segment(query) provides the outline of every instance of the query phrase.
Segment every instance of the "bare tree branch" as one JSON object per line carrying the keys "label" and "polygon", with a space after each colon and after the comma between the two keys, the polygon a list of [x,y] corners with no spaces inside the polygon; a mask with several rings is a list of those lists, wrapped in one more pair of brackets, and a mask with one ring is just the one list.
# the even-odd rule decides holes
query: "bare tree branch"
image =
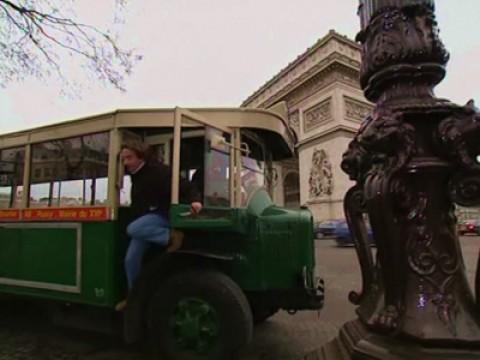
{"label": "bare tree branch", "polygon": [[[54,70],[61,78],[65,79],[59,60],[63,54],[82,60],[85,67],[101,80],[112,85],[118,89],[124,90],[123,84],[125,76],[131,73],[134,64],[142,58],[130,50],[124,50],[118,46],[115,39],[107,33],[93,26],[79,22],[72,18],[63,14],[59,7],[49,0],[0,0],[0,86],[4,86],[12,81],[21,80],[28,76],[34,76],[44,79]],[[125,0],[116,0],[120,6],[124,5]]]}

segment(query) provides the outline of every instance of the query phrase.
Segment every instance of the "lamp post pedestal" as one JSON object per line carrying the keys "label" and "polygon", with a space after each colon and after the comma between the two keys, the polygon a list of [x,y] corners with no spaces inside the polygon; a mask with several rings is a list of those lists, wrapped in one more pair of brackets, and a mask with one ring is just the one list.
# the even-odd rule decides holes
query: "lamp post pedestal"
{"label": "lamp post pedestal", "polygon": [[[336,339],[320,351],[310,355],[306,359],[396,359],[480,359],[480,275],[476,280],[476,299],[467,281],[462,253],[456,229],[455,204],[466,206],[480,205],[480,164],[476,161],[480,151],[480,115],[472,100],[463,107],[435,97],[433,88],[445,77],[445,66],[450,56],[439,39],[433,0],[361,0],[359,12],[362,28],[356,39],[362,43],[362,62],[360,82],[367,98],[376,104],[372,114],[367,117],[343,157],[342,168],[357,184],[347,192],[344,201],[345,212],[354,241],[362,272],[362,289],[349,295],[350,301],[357,305],[358,319],[345,325]],[[377,248],[376,259],[372,256],[364,221],[365,213],[369,218]]]}
{"label": "lamp post pedestal", "polygon": [[421,346],[416,341],[405,338],[396,338],[387,336],[383,336],[369,331],[358,319],[345,324],[340,331],[338,336],[320,349],[307,355],[303,360],[418,360],[475,360],[480,358],[480,349],[474,349],[449,347],[445,344],[436,346]]}

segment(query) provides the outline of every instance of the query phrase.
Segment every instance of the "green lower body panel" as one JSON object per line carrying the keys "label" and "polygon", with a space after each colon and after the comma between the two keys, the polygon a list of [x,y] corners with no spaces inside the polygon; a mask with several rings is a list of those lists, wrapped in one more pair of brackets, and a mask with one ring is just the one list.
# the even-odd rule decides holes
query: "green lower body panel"
{"label": "green lower body panel", "polygon": [[20,223],[0,224],[0,293],[8,293],[60,301],[81,303],[102,306],[112,306],[124,296],[123,256],[125,252],[125,239],[117,222],[104,222],[80,223]]}
{"label": "green lower body panel", "polygon": [[39,224],[28,227],[25,224],[3,228],[0,244],[0,284],[11,285],[76,293],[81,293],[82,240],[80,224]]}

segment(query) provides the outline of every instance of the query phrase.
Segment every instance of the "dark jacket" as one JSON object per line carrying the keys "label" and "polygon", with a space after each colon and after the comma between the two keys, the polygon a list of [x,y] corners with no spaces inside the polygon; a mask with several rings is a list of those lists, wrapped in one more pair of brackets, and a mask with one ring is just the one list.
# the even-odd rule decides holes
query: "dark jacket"
{"label": "dark jacket", "polygon": [[[135,219],[148,213],[158,213],[168,218],[168,214],[171,202],[171,169],[167,165],[146,163],[137,173],[131,175],[132,184],[131,191],[131,204],[132,214]],[[188,203],[201,200],[198,191],[190,184],[186,180],[181,180],[180,189],[180,203]]]}

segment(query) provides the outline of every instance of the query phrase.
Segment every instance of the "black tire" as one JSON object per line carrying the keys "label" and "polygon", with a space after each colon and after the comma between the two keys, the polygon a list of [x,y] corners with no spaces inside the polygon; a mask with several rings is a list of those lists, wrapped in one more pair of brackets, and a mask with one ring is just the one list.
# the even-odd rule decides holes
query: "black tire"
{"label": "black tire", "polygon": [[257,325],[262,323],[278,312],[278,309],[276,308],[255,307],[252,307],[252,311],[253,319],[254,324]]}
{"label": "black tire", "polygon": [[[189,270],[173,276],[165,282],[160,285],[150,302],[148,314],[148,324],[150,352],[152,359],[175,360],[232,360],[237,359],[241,351],[251,340],[253,332],[253,319],[249,304],[244,294],[237,284],[224,274],[209,270]],[[208,315],[201,314],[196,316],[206,317],[209,322],[213,316],[215,325],[214,340],[208,339],[208,353],[203,353],[205,342],[202,342],[201,349],[199,354],[199,336],[187,339],[179,335],[182,331],[178,315],[183,311],[185,305],[196,301],[206,305],[209,310]],[[198,325],[203,320],[197,317],[197,334],[205,327]],[[186,324],[184,329],[189,328]],[[211,336],[209,331],[207,337]]]}

